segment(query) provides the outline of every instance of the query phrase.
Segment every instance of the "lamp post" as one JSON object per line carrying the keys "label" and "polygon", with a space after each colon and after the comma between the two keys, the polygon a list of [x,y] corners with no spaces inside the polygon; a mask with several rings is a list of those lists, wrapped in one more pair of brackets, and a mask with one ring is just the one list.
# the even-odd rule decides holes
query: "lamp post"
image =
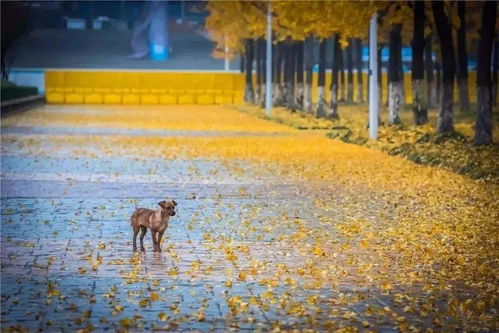
{"label": "lamp post", "polygon": [[374,13],[371,19],[370,25],[369,42],[369,138],[373,140],[377,140],[378,128],[379,98],[378,74],[378,65],[377,42],[377,13]]}
{"label": "lamp post", "polygon": [[229,49],[228,50],[227,36],[224,36],[224,69],[225,71],[229,71],[230,69],[229,57],[228,53]]}
{"label": "lamp post", "polygon": [[267,21],[267,33],[266,56],[266,84],[265,101],[266,115],[269,116],[272,114],[272,14],[271,4],[269,0],[268,4]]}

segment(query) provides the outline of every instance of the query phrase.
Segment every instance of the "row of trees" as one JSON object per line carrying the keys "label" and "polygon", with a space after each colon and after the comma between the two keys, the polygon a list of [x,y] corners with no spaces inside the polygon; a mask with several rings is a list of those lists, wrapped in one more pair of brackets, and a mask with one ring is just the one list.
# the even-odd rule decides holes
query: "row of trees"
{"label": "row of trees", "polygon": [[[379,54],[383,45],[388,45],[389,51],[388,72],[388,97],[389,123],[400,123],[399,112],[404,99],[401,45],[412,45],[412,84],[414,121],[417,126],[428,122],[428,107],[438,104],[440,108],[437,129],[439,133],[454,131],[453,120],[454,81],[458,82],[460,109],[469,110],[468,75],[468,52],[471,43],[479,40],[476,48],[477,68],[477,110],[475,143],[480,144],[492,143],[492,104],[496,94],[498,57],[497,50],[493,52],[497,21],[497,3],[493,1],[472,2],[438,1],[380,1],[376,2],[322,1],[297,2],[293,1],[271,2],[273,22],[273,96],[274,104],[313,113],[318,117],[339,118],[338,103],[341,99],[363,101],[362,88],[362,61],[360,53],[362,46],[367,40],[369,23],[373,13],[378,12],[379,21],[378,38],[380,42]],[[226,2],[210,1],[207,6],[210,13],[205,24],[216,44],[214,57],[243,55],[246,77],[245,100],[251,103],[263,104],[265,91],[265,41],[267,1],[236,1]],[[312,91],[313,67],[318,61],[317,104],[312,104]],[[328,59],[331,63],[332,81],[327,93],[325,85],[325,76]],[[354,66],[359,89],[354,97]],[[256,69],[256,86],[253,85],[253,73]],[[494,81],[491,69],[494,64]],[[328,104],[325,94],[330,96]],[[339,93],[339,86],[345,95]]]}
{"label": "row of trees", "polygon": [[0,5],[1,13],[1,63],[0,67],[2,80],[8,80],[8,73],[6,59],[7,61],[8,52],[19,38],[30,30],[29,24],[30,16],[29,8],[22,3],[1,1]]}

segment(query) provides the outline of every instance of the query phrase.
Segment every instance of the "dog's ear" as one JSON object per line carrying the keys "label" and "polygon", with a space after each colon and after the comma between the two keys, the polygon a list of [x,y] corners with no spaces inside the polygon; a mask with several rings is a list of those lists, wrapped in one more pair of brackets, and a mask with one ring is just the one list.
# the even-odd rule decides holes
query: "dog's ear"
{"label": "dog's ear", "polygon": [[177,203],[173,200],[172,199],[172,204],[175,206],[177,206]]}
{"label": "dog's ear", "polygon": [[158,202],[158,205],[163,208],[166,208],[165,203],[166,205],[166,201],[163,200],[163,201]]}

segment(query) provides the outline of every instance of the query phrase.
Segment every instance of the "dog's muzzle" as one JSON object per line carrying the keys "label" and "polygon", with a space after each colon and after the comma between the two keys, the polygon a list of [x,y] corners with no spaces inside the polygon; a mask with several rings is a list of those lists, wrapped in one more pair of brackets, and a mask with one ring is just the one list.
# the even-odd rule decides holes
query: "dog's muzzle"
{"label": "dog's muzzle", "polygon": [[177,213],[174,212],[170,213],[170,216],[175,216],[176,214]]}

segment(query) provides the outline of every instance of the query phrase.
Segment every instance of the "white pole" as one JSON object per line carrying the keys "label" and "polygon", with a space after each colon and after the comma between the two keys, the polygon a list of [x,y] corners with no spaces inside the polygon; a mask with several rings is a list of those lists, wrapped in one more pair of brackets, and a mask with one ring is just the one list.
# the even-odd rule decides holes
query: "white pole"
{"label": "white pole", "polygon": [[369,40],[369,110],[369,138],[373,140],[377,140],[378,128],[379,96],[378,89],[379,91],[378,81],[377,36],[377,13],[374,13],[371,19],[370,27]]}
{"label": "white pole", "polygon": [[227,38],[225,35],[224,40],[224,54],[225,52],[224,60],[225,58],[224,65],[224,69],[225,71],[229,71],[230,70],[230,66],[228,52]]}
{"label": "white pole", "polygon": [[268,3],[267,24],[267,28],[266,61],[266,88],[265,99],[266,115],[270,116],[272,112],[272,26],[271,7],[270,0]]}

